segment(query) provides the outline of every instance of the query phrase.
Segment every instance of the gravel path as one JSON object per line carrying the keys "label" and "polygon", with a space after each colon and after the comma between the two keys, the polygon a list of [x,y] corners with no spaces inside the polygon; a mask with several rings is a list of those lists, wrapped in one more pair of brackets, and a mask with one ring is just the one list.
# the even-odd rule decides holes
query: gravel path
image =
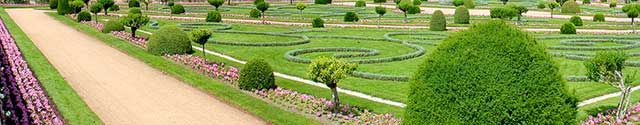
{"label": "gravel path", "polygon": [[146,125],[181,124],[197,125],[206,124],[237,125],[246,124],[250,125],[265,124],[261,119],[218,100],[214,97],[190,86],[149,66],[142,62],[105,44],[98,40],[66,25],[59,22],[40,11],[29,9],[7,9],[8,13],[33,41],[36,45],[76,91],[87,103],[92,110],[107,124]]}

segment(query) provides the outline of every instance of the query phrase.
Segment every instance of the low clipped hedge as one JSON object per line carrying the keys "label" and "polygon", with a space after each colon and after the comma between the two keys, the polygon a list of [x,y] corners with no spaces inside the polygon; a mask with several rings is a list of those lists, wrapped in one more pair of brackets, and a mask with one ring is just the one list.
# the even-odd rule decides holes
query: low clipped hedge
{"label": "low clipped hedge", "polygon": [[238,86],[240,89],[247,90],[252,90],[256,89],[258,89],[256,90],[276,88],[275,82],[275,78],[272,70],[271,67],[267,62],[262,59],[254,59],[250,61],[249,61],[242,69],[240,73],[240,77],[238,81]]}
{"label": "low clipped hedge", "polygon": [[570,1],[566,1],[561,8],[561,13],[565,13],[574,14],[579,13],[581,12],[580,5],[578,4],[573,0],[568,0]]}
{"label": "low clipped hedge", "polygon": [[250,17],[255,18],[260,18],[261,16],[261,11],[257,9],[254,8],[253,10],[252,8],[249,14]]}
{"label": "low clipped hedge", "polygon": [[152,35],[151,36],[148,43],[148,50],[151,54],[158,55],[184,54],[193,53],[191,42],[187,34],[176,26],[166,26],[161,28]]}
{"label": "low clipped hedge", "polygon": [[593,18],[593,21],[596,22],[604,22],[605,21],[605,17],[604,14],[600,13],[596,13]]}
{"label": "low clipped hedge", "polygon": [[[640,41],[633,40],[611,39],[565,39],[560,41],[562,43],[560,44],[568,45],[572,45],[570,46],[549,46],[548,49],[555,50],[570,50],[589,51],[594,51],[615,50],[625,50],[634,49],[640,47]],[[624,44],[624,46],[592,46],[599,42],[611,42],[619,44]],[[585,44],[576,45],[576,43],[583,43]]]}
{"label": "low clipped hedge", "polygon": [[222,21],[222,17],[220,13],[221,12],[215,11],[211,11],[207,13],[207,16],[205,20],[207,22],[220,22]]}
{"label": "low clipped hedge", "polygon": [[417,33],[411,32],[390,32],[392,33],[387,33],[384,35],[382,36],[388,41],[398,43],[405,43],[416,44],[433,45],[437,45],[436,43],[432,42],[422,42],[416,41],[404,40],[393,38],[393,36],[402,35],[427,35],[438,36],[436,37],[429,37],[429,39],[424,39],[427,40],[438,41],[443,40],[446,36],[447,38],[447,34],[442,33],[428,32],[415,32]]}
{"label": "low clipped hedge", "polygon": [[314,3],[317,4],[331,4],[332,2],[332,0],[314,0]]}
{"label": "low clipped hedge", "polygon": [[180,14],[185,13],[185,9],[184,9],[183,5],[179,4],[175,4],[174,6],[171,6],[171,14]]}
{"label": "low clipped hedge", "polygon": [[86,11],[80,11],[82,12],[78,13],[76,22],[77,21],[79,22],[86,21],[91,21],[92,18],[90,12],[89,12],[85,10]]}
{"label": "low clipped hedge", "polygon": [[570,18],[570,22],[574,24],[576,26],[583,26],[583,21],[580,16],[573,16]]}
{"label": "low clipped hedge", "polygon": [[465,6],[461,6],[457,8],[456,9],[454,16],[454,23],[459,24],[469,24],[470,22],[469,23],[470,17],[469,11]]}
{"label": "low clipped hedge", "polygon": [[109,33],[113,31],[124,31],[125,29],[124,25],[118,20],[114,19],[107,21],[102,30],[103,33]]}
{"label": "low clipped hedge", "polygon": [[351,76],[359,78],[375,80],[392,81],[399,81],[404,82],[409,80],[410,79],[408,76],[404,76],[388,75],[371,73],[358,71],[353,71],[351,75]]}
{"label": "low clipped hedge", "polygon": [[203,28],[212,27],[223,26],[221,27],[215,28],[211,28],[211,30],[227,30],[232,29],[232,25],[228,24],[220,23],[181,23],[177,25],[180,29],[181,28],[186,31],[189,31],[193,29]]}
{"label": "low clipped hedge", "polygon": [[314,18],[312,22],[312,27],[315,28],[323,28],[324,26],[324,20],[320,18]]}
{"label": "low clipped hedge", "polygon": [[446,30],[446,19],[442,11],[438,10],[436,10],[433,15],[430,22],[430,30],[433,31],[442,31]]}
{"label": "low clipped hedge", "polygon": [[344,17],[343,20],[345,22],[358,22],[359,20],[359,19],[358,15],[354,12],[347,12]]}
{"label": "low clipped hedge", "polygon": [[568,23],[563,24],[560,30],[561,32],[561,34],[576,34],[576,28],[574,24],[570,22]]}
{"label": "low clipped hedge", "polygon": [[[359,53],[361,54],[350,55],[353,56],[357,55],[360,56],[364,56],[368,54],[373,54],[372,50],[364,48],[360,48],[338,47],[318,47],[314,48],[309,48],[292,50],[285,53],[285,58],[289,61],[299,63],[309,63],[313,60],[310,59],[297,57],[300,55],[311,53],[322,52],[346,52],[367,51],[367,54]],[[425,50],[422,46],[406,43],[402,43],[402,44],[415,50],[417,50],[413,52],[401,55],[388,57],[379,58],[361,59],[357,59],[351,60],[348,62],[363,64],[383,63],[390,62],[401,61],[415,58],[424,55]]]}
{"label": "low clipped hedge", "polygon": [[287,37],[300,38],[300,40],[285,42],[231,42],[223,41],[211,40],[209,41],[210,43],[227,45],[242,46],[261,46],[265,47],[270,46],[288,46],[304,44],[309,43],[310,41],[308,37],[304,35],[292,35],[288,34],[272,33],[259,32],[239,31],[225,31],[217,30],[213,32],[228,33],[242,34],[263,35],[276,36],[283,37]]}

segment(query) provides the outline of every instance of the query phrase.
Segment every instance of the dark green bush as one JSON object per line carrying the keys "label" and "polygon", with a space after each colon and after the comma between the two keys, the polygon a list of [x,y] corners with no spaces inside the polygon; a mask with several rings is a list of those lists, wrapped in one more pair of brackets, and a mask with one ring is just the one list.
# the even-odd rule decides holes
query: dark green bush
{"label": "dark green bush", "polygon": [[593,21],[596,22],[604,22],[605,21],[605,17],[604,14],[600,13],[596,13],[593,18]]}
{"label": "dark green bush", "polygon": [[591,4],[591,0],[583,0],[583,4]]}
{"label": "dark green bush", "polygon": [[454,23],[459,24],[469,24],[470,17],[469,12],[469,11],[465,6],[459,6],[461,7],[457,7],[454,15]]}
{"label": "dark green bush", "polygon": [[69,4],[69,1],[67,0],[58,0],[57,11],[58,14],[61,15],[70,14],[72,10],[72,9]]}
{"label": "dark green bush", "polygon": [[498,18],[507,20],[511,19],[516,16],[518,15],[517,11],[514,9],[507,7],[498,7],[496,8],[491,8],[490,11],[490,17],[493,18]]}
{"label": "dark green bush", "polygon": [[609,7],[611,8],[615,8],[617,6],[617,2],[613,1],[609,3]]}
{"label": "dark green bush", "polygon": [[457,7],[463,5],[464,5],[464,0],[453,0],[452,3],[453,5]]}
{"label": "dark green bush", "polygon": [[260,10],[253,8],[255,9],[251,9],[250,14],[249,12],[250,17],[254,18],[258,18],[261,17],[261,13]]}
{"label": "dark green bush", "polygon": [[331,4],[332,2],[332,0],[314,0],[314,3],[317,4]]}
{"label": "dark green bush", "polygon": [[179,28],[175,26],[166,26],[161,28],[155,33],[150,37],[148,44],[148,51],[153,54],[156,55],[179,54],[187,54],[193,52],[190,40],[187,34]]}
{"label": "dark green bush", "polygon": [[421,13],[421,11],[420,6],[415,5],[411,5],[413,6],[410,6],[407,12],[407,14],[417,14]]}
{"label": "dark green bush", "polygon": [[324,27],[324,23],[323,19],[322,19],[318,17],[319,18],[314,18],[312,22],[312,27],[315,28],[322,28]]}
{"label": "dark green bush", "polygon": [[240,73],[240,77],[238,81],[238,86],[240,89],[249,90],[258,89],[256,90],[274,88],[276,87],[275,82],[275,78],[272,70],[269,64],[262,59],[254,59],[250,61],[242,68],[242,69]]}
{"label": "dark green bush", "polygon": [[413,0],[413,5],[419,6],[423,3],[422,2],[421,0]]}
{"label": "dark green bush", "polygon": [[141,9],[137,7],[132,7],[134,8],[130,8],[128,14],[142,14],[142,13]]}
{"label": "dark green bush", "polygon": [[86,21],[91,21],[92,18],[90,12],[86,11],[82,11],[77,15],[77,20],[75,20],[79,22]]}
{"label": "dark green bush", "polygon": [[117,20],[113,19],[108,21],[107,21],[102,30],[103,33],[109,33],[113,31],[123,31],[125,30],[124,26],[120,20]]}
{"label": "dark green bush", "polygon": [[140,7],[140,2],[137,0],[129,0],[128,5],[128,7],[132,8],[135,7]]}
{"label": "dark green bush", "polygon": [[366,7],[366,2],[363,0],[359,0],[355,2],[355,7]]}
{"label": "dark green bush", "polygon": [[262,3],[266,1],[264,0],[254,0],[253,3],[255,5],[259,4],[257,3]]}
{"label": "dark green bush", "polygon": [[58,0],[49,0],[49,5],[50,9],[57,9],[58,4]]}
{"label": "dark green bush", "polygon": [[354,12],[347,12],[344,17],[343,21],[348,22],[355,22],[359,21],[359,19],[358,15]]}
{"label": "dark green bush", "polygon": [[566,23],[562,25],[561,30],[561,34],[576,34],[576,28],[574,24],[570,22],[568,23]]}
{"label": "dark green bush", "polygon": [[574,24],[576,26],[583,26],[583,21],[580,16],[573,16],[570,18],[570,22]]}
{"label": "dark green bush", "polygon": [[215,11],[211,11],[207,14],[206,21],[207,22],[220,22],[222,21],[222,17],[220,13],[221,12]]}
{"label": "dark green bush", "polygon": [[446,30],[446,20],[444,15],[442,11],[438,10],[436,10],[432,16],[430,23],[430,30],[433,31],[442,31]]}
{"label": "dark green bush", "polygon": [[167,6],[171,7],[175,5],[175,2],[173,1],[169,1],[167,4]]}
{"label": "dark green bush", "polygon": [[576,124],[577,105],[578,100],[566,90],[566,84],[552,58],[546,51],[544,46],[540,44],[530,35],[499,20],[494,20],[487,23],[473,26],[469,29],[454,34],[442,41],[418,68],[417,72],[413,76],[409,85],[410,90],[403,120],[403,125],[415,125],[438,124],[448,125],[465,124],[491,125],[508,124]]}
{"label": "dark green bush", "polygon": [[373,0],[375,4],[376,3],[386,3],[388,1],[386,0]]}
{"label": "dark green bush", "polygon": [[80,12],[80,10],[81,12],[83,7],[84,9],[85,3],[81,0],[73,0],[73,1],[69,3],[69,7],[71,8],[71,12],[72,14],[76,14]]}
{"label": "dark green bush", "polygon": [[471,9],[475,8],[476,5],[475,4],[474,0],[464,0],[464,4],[463,5],[469,9]]}
{"label": "dark green bush", "polygon": [[108,8],[109,11],[113,11],[116,12],[120,10],[119,5],[114,5]]}
{"label": "dark green bush", "polygon": [[185,13],[185,9],[184,9],[183,5],[179,4],[175,4],[175,5],[171,7],[171,13],[174,14],[180,14]]}
{"label": "dark green bush", "polygon": [[578,4],[573,0],[568,0],[570,1],[566,1],[561,8],[561,13],[567,13],[574,14],[579,13],[581,12],[579,4]]}

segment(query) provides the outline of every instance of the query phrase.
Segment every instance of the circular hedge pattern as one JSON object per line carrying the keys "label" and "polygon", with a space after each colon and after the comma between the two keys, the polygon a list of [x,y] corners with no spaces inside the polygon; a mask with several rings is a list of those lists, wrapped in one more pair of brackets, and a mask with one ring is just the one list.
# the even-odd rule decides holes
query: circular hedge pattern
{"label": "circular hedge pattern", "polygon": [[[206,28],[211,27],[217,27],[215,28],[211,28],[214,30],[227,30],[232,29],[232,25],[228,24],[220,23],[179,23],[181,24],[176,25],[184,30],[189,31],[192,29]],[[220,26],[222,27],[219,27]]]}

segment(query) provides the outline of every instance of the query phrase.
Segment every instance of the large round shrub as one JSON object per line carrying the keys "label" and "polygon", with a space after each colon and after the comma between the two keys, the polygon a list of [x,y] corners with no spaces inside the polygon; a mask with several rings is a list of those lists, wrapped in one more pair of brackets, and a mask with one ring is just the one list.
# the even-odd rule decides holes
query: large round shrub
{"label": "large round shrub", "polygon": [[249,61],[242,69],[240,73],[240,77],[238,81],[238,87],[245,90],[262,89],[268,89],[276,87],[274,75],[272,70],[268,63],[266,62],[262,59],[256,59]]}
{"label": "large round shrub", "polygon": [[576,28],[574,24],[570,22],[568,23],[566,23],[562,25],[560,31],[561,29],[561,34],[576,34]]}
{"label": "large round shrub", "polygon": [[604,14],[600,13],[596,13],[593,18],[593,21],[596,22],[604,22],[605,21],[605,17]]}
{"label": "large round shrub", "polygon": [[175,5],[171,7],[171,13],[174,14],[180,14],[185,13],[185,9],[184,9],[183,5],[179,4],[175,4]]}
{"label": "large round shrub", "polygon": [[81,11],[77,16],[77,20],[75,20],[79,22],[86,21],[91,21],[92,17],[91,19],[91,15],[90,12],[89,12],[85,10],[86,11]]}
{"label": "large round shrub", "polygon": [[135,7],[140,7],[140,2],[137,0],[129,0],[128,5],[128,7],[132,8]]}
{"label": "large round shrub", "polygon": [[454,23],[459,24],[469,24],[470,17],[469,12],[469,11],[465,6],[461,6],[457,8],[456,9],[454,16]]}
{"label": "large round shrub", "polygon": [[410,89],[403,122],[404,125],[448,124],[473,124],[484,125],[507,124],[576,124],[577,99],[567,92],[564,80],[551,57],[546,51],[545,47],[537,42],[532,36],[499,20],[495,20],[484,24],[476,25],[467,30],[456,33],[443,41],[426,59],[424,63],[419,66],[409,85]]}
{"label": "large round shrub", "polygon": [[323,28],[324,26],[324,20],[318,17],[319,18],[314,18],[312,22],[312,27],[315,28]]}
{"label": "large round shrub", "polygon": [[105,24],[103,29],[102,30],[103,33],[109,33],[113,31],[124,31],[125,29],[123,23],[118,20],[113,19],[106,22],[108,23]]}
{"label": "large round shrub", "polygon": [[358,15],[354,12],[347,12],[345,15],[343,20],[346,22],[355,22],[359,21],[359,19]]}
{"label": "large round shrub", "polygon": [[58,0],[57,11],[57,12],[59,15],[63,15],[72,13],[72,9],[69,4],[69,1],[67,0]]}
{"label": "large round shrub", "polygon": [[167,26],[161,28],[155,33],[150,37],[148,44],[148,51],[155,55],[178,54],[185,54],[193,52],[190,40],[187,34],[179,28],[175,26]]}
{"label": "large round shrub", "polygon": [[261,17],[261,13],[260,10],[253,8],[255,9],[251,9],[250,14],[249,12],[250,17],[254,18],[258,18]]}
{"label": "large round shrub", "polygon": [[430,23],[430,30],[433,31],[442,31],[446,30],[446,20],[444,15],[442,11],[438,10],[436,10],[432,16]]}
{"label": "large round shrub", "polygon": [[568,0],[570,1],[565,2],[561,8],[561,13],[567,13],[574,14],[579,13],[581,12],[579,4],[578,4],[574,1],[572,0]]}
{"label": "large round shrub", "polygon": [[582,26],[583,25],[583,21],[580,16],[573,16],[570,18],[570,22],[574,24],[576,26]]}
{"label": "large round shrub", "polygon": [[57,9],[58,4],[58,0],[49,0],[49,5],[50,9]]}
{"label": "large round shrub", "polygon": [[206,19],[206,22],[220,22],[222,21],[222,17],[220,13],[221,12],[215,11],[212,11],[208,12]]}

